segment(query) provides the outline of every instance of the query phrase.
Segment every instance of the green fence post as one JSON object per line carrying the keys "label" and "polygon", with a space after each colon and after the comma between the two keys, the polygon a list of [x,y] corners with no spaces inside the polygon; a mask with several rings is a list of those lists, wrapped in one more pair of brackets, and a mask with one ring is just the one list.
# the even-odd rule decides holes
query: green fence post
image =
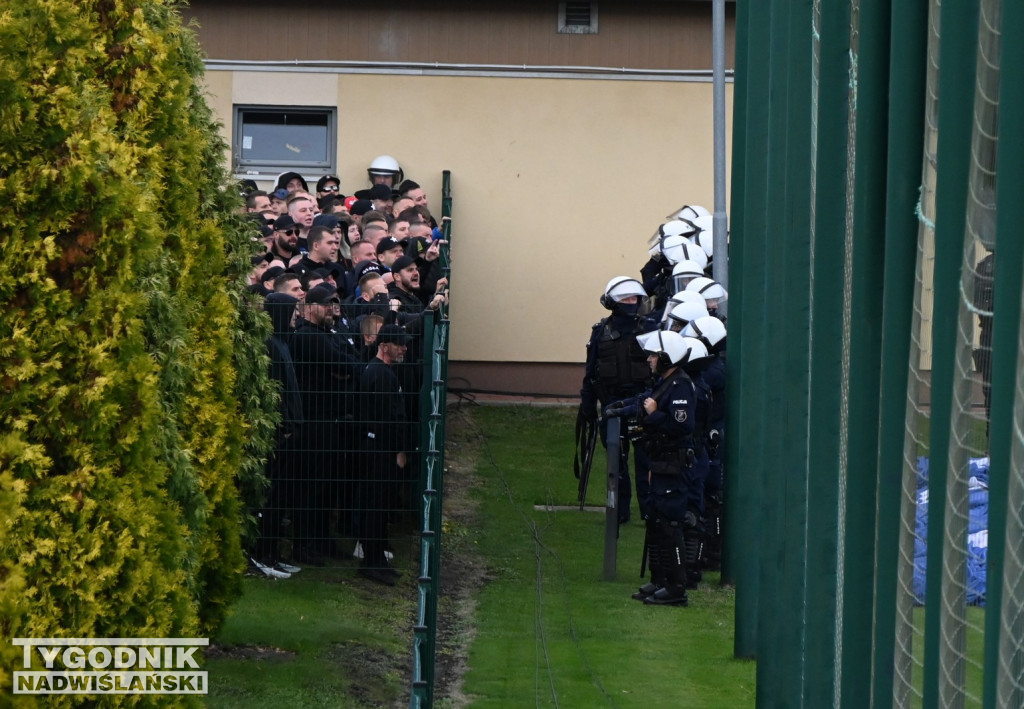
{"label": "green fence post", "polygon": [[924,707],[938,706],[958,691],[956,673],[942,666],[942,649],[953,637],[962,635],[962,629],[946,625],[941,595],[945,586],[943,562],[945,535],[949,454],[959,302],[959,282],[964,239],[973,109],[977,27],[977,4],[971,0],[947,0],[941,5],[939,74],[938,161],[936,204],[930,445],[928,546],[926,585],[924,688]]}
{"label": "green fence post", "polygon": [[840,486],[844,486],[843,567],[842,638],[840,664],[842,708],[861,709],[870,705],[872,624],[863,622],[873,614],[875,528],[879,397],[880,393],[882,290],[879,286],[884,269],[887,136],[886,110],[888,105],[888,78],[890,33],[889,0],[859,0],[855,56],[855,178],[849,252],[849,311],[844,329],[848,332],[848,391],[845,458],[840,467]]}
{"label": "green fence post", "polygon": [[440,554],[433,522],[433,511],[438,502],[434,493],[436,465],[432,450],[432,406],[434,374],[434,358],[432,354],[435,331],[433,313],[427,313],[424,318],[422,335],[423,343],[422,383],[420,389],[420,415],[419,432],[421,468],[419,491],[422,502],[420,524],[420,570],[417,582],[417,588],[419,600],[417,620],[414,626],[414,658],[411,706],[416,709],[432,707],[433,700],[436,628],[436,615],[432,611],[437,585],[432,572],[435,558]]}
{"label": "green fence post", "polygon": [[844,272],[847,190],[848,98],[850,91],[850,8],[848,0],[821,4],[816,28],[817,88],[814,172],[813,270],[810,390],[810,428],[808,432],[808,525],[806,581],[807,617],[817,619],[806,626],[807,668],[803,690],[803,706],[824,707],[834,704],[837,626],[839,510],[838,475],[840,452],[840,425],[843,336],[843,279],[836,277]]}
{"label": "green fence post", "polygon": [[[730,224],[733,237],[730,244],[728,260],[730,301],[729,310],[729,327],[736,333],[743,329],[744,289],[738,274],[743,273],[744,239],[736,239],[737,225],[744,222],[745,179],[746,175],[747,77],[746,57],[748,40],[747,5],[741,2],[736,9],[733,108],[732,154],[731,169],[731,207]],[[734,532],[739,520],[729,523],[727,511],[723,510],[726,522],[723,528],[720,585],[735,584],[735,564],[738,554],[732,550],[738,535],[730,534],[730,526]],[[729,417],[725,431],[723,492],[727,508],[731,506],[728,500],[739,493],[728,471],[730,461],[735,461],[736,446],[730,446],[729,432],[738,433],[738,429],[731,429],[736,417]],[[727,366],[727,375],[734,383],[740,380],[741,359],[737,354]],[[727,412],[735,410],[739,391],[727,386]],[[739,603],[737,602],[735,625],[741,625]],[[733,352],[738,353],[739,337],[733,337]],[[742,622],[742,625],[752,627],[753,623]]]}
{"label": "green fence post", "polygon": [[770,27],[771,53],[769,75],[769,121],[767,210],[770,244],[766,260],[770,321],[765,353],[770,378],[766,380],[763,498],[761,522],[761,560],[757,674],[759,707],[794,706],[800,703],[805,669],[804,632],[807,623],[805,590],[807,522],[807,433],[809,421],[810,236],[811,156],[812,111],[811,102],[813,15],[812,1],[773,0]]}
{"label": "green fence post", "polygon": [[[420,574],[418,580],[418,618],[414,627],[413,678],[409,705],[414,709],[428,709],[433,706],[436,671],[437,618],[441,579],[442,516],[446,430],[448,346],[449,325],[447,304],[442,304],[436,313],[426,313],[424,321],[423,340],[424,346],[423,381],[420,394],[420,438],[422,455],[421,486],[422,497]],[[447,243],[442,246],[440,257],[444,276],[450,278],[450,243],[451,221],[443,219],[442,226]],[[450,171],[443,171],[443,216],[451,216]]]}
{"label": "green fence post", "polygon": [[996,189],[997,204],[996,225],[998,255],[994,258],[992,360],[992,393],[990,427],[989,534],[986,598],[984,708],[991,709],[1000,706],[1024,706],[1024,693],[1019,687],[998,689],[999,672],[1014,672],[1024,666],[1024,649],[1019,638],[1005,638],[1003,623],[1017,614],[1016,627],[1020,628],[1019,611],[1003,594],[1004,562],[1007,546],[1006,532],[1008,519],[1009,479],[1012,473],[1011,456],[1015,436],[1014,427],[1024,423],[1014,420],[1015,391],[1018,377],[1018,348],[1021,313],[1022,271],[1024,264],[1024,242],[1019,232],[1024,219],[1024,144],[1013,131],[1024,124],[1024,3],[1003,2],[1002,7],[1000,76],[999,95],[999,124],[1007,128],[997,147],[998,175]]}
{"label": "green fence post", "polygon": [[893,541],[899,538],[903,475],[903,454],[907,407],[906,398],[913,309],[918,223],[915,213],[921,179],[924,131],[922,120],[908,120],[908,116],[922,117],[925,104],[928,16],[928,0],[907,0],[892,4],[890,26],[900,30],[890,35],[890,68],[888,124],[887,194],[885,205],[885,263],[883,273],[882,344],[877,475],[876,539],[891,542],[876,544],[872,707],[891,706],[893,698],[898,581],[899,548]]}
{"label": "green fence post", "polygon": [[[723,570],[728,569],[736,585],[736,598],[734,652],[737,657],[756,657],[759,589],[759,559],[756,540],[760,539],[761,455],[765,438],[763,401],[768,378],[765,351],[765,271],[762,267],[767,250],[766,200],[767,160],[768,62],[764,60],[770,45],[767,32],[750,32],[749,27],[765,28],[771,14],[768,2],[737,4],[737,96],[742,86],[744,112],[734,123],[734,162],[733,185],[741,184],[739,200],[734,187],[730,252],[730,330],[727,375],[728,406],[726,432],[725,485],[725,532]],[[739,154],[735,141],[751,148]]]}

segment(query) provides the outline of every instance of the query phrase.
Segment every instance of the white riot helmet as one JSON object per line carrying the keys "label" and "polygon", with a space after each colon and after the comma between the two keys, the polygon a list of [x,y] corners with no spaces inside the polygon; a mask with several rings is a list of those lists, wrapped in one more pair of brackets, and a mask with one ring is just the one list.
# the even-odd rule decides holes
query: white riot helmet
{"label": "white riot helmet", "polygon": [[709,215],[694,218],[692,221],[697,230],[695,234],[691,235],[691,241],[702,249],[705,253],[709,261],[712,259],[714,246],[713,241],[713,217]]}
{"label": "white riot helmet", "polygon": [[672,276],[673,290],[677,292],[684,291],[686,286],[692,279],[704,276],[704,268],[706,264],[702,265],[697,261],[688,259],[679,262],[673,267]]}
{"label": "white riot helmet", "polygon": [[675,305],[668,313],[668,319],[665,324],[667,329],[671,329],[686,334],[685,330],[686,326],[696,319],[709,317],[708,311],[702,298],[699,302],[682,302]]}
{"label": "white riot helmet", "polygon": [[690,337],[682,336],[682,341],[687,350],[686,355],[680,364],[691,364],[703,361],[708,360],[711,356],[705,344],[698,339]]}
{"label": "white riot helmet", "polygon": [[667,257],[665,252],[676,248],[681,244],[686,243],[690,243],[688,238],[680,234],[668,235],[661,238],[655,233],[655,240],[648,252],[651,257]]}
{"label": "white riot helmet", "polygon": [[380,155],[371,162],[367,170],[369,179],[371,183],[375,183],[374,176],[388,175],[393,177],[393,182],[392,186],[395,186],[404,179],[404,174],[397,160],[389,155]]}
{"label": "white riot helmet", "polygon": [[666,239],[670,237],[681,236],[689,238],[695,235],[699,230],[688,221],[680,219],[672,219],[662,224],[651,237],[648,243],[654,247],[650,250],[651,256],[656,255],[659,245],[664,243]]}
{"label": "white riot helmet", "polygon": [[679,219],[692,220],[697,217],[708,215],[710,214],[709,210],[699,205],[686,205],[667,217],[670,219]]}
{"label": "white riot helmet", "polygon": [[718,318],[711,316],[706,316],[693,319],[682,331],[684,336],[698,339],[706,345],[710,353],[716,353],[724,349],[727,334],[725,326]]}
{"label": "white riot helmet", "polygon": [[629,277],[622,276],[611,279],[608,283],[605,290],[600,300],[601,304],[608,310],[614,310],[616,305],[627,297],[636,296],[642,301],[647,298],[647,294],[642,285],[638,280]]}
{"label": "white riot helmet", "polygon": [[707,258],[703,251],[692,243],[685,237],[680,236],[672,236],[665,239],[662,243],[662,247],[661,251],[667,261],[674,265],[686,260],[690,260],[702,265],[702,269],[707,263]]}
{"label": "white riot helmet", "polygon": [[728,299],[728,294],[721,284],[711,278],[703,277],[693,279],[687,286],[685,290],[699,293],[704,298],[706,302],[714,300],[716,305]]}
{"label": "white riot helmet", "polygon": [[658,373],[663,372],[670,367],[683,361],[688,351],[681,334],[668,330],[658,330],[643,334],[637,336],[637,342],[646,353],[658,355]]}
{"label": "white riot helmet", "polygon": [[699,230],[691,222],[681,219],[673,219],[662,224],[659,228],[657,234],[659,238],[663,238],[674,235],[681,235],[690,237]]}
{"label": "white riot helmet", "polygon": [[681,303],[691,303],[699,305],[706,309],[706,305],[703,297],[700,293],[683,290],[676,293],[668,299],[665,309],[662,316],[663,325],[668,319],[672,309],[677,305]]}

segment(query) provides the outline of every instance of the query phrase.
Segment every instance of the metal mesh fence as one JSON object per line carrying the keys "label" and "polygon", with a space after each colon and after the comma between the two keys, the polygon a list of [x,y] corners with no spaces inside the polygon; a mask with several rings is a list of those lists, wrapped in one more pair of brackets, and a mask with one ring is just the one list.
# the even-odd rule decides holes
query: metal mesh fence
{"label": "metal mesh fence", "polygon": [[[955,346],[949,444],[947,451],[935,451],[929,444],[931,431],[930,382],[925,375],[932,361],[931,337],[934,269],[935,187],[937,180],[939,3],[931,4],[925,146],[919,219],[920,225],[904,463],[904,501],[902,518],[899,616],[894,707],[919,706],[923,697],[923,612],[918,604],[941,603],[938,694],[940,706],[981,706],[983,614],[979,607],[985,595],[968,581],[983,576],[987,530],[971,517],[972,495],[987,495],[985,481],[973,473],[980,468],[986,470],[991,330],[991,258],[984,258],[994,244],[995,147],[998,75],[998,30],[991,2],[980,27],[969,196]],[[931,499],[944,505],[942,540],[931,540],[942,545],[942,583],[939,589],[925,589],[927,530],[923,523]],[[928,487],[928,472],[933,462],[948,466],[943,495]]]}
{"label": "metal mesh fence", "polygon": [[[1005,534],[1006,541],[1002,582],[1002,603],[1000,608],[998,677],[996,684],[996,706],[1002,709],[1011,709],[1024,706],[1024,617],[1024,378],[1018,376],[1016,380],[1012,451],[1007,501],[1008,513]],[[1024,371],[1024,325],[1020,329],[1016,371]]]}
{"label": "metal mesh fence", "polygon": [[992,301],[992,252],[995,247],[995,171],[999,70],[999,0],[981,2],[968,198],[959,301],[946,502],[947,507],[943,565],[942,691],[940,697],[943,706],[980,706],[982,698],[984,615],[977,607],[984,603],[984,591],[973,580],[984,579],[987,543],[987,522],[971,512],[978,500],[987,498],[987,479],[974,474],[978,468],[987,471],[988,427],[990,404]]}
{"label": "metal mesh fence", "polygon": [[[744,95],[755,108],[777,94],[787,99],[744,114],[744,140],[763,140],[748,161],[737,228],[753,255],[773,254],[774,197],[783,196],[796,214],[808,194],[810,225],[787,223],[797,233],[785,243],[795,263],[810,243],[812,309],[790,312],[790,345],[809,331],[810,410],[806,460],[797,457],[803,426],[794,403],[788,425],[767,431],[790,437],[785,465],[752,446],[730,448],[730,454],[763,471],[764,488],[807,471],[807,498],[784,498],[808,514],[806,528],[779,528],[779,545],[762,547],[775,562],[796,546],[805,552],[807,582],[782,599],[772,560],[760,563],[759,650],[794,641],[780,630],[779,615],[805,626],[799,647],[802,673],[782,676],[784,669],[763,658],[772,671],[759,673],[759,702],[790,701],[803,705],[865,706],[864,673],[870,672],[872,707],[1024,707],[1024,423],[1024,341],[1019,332],[1022,252],[1019,235],[1023,167],[1017,138],[1024,101],[1018,87],[1020,6],[995,0],[889,4],[855,0],[834,4],[817,1],[799,6],[773,0],[766,11],[742,16],[750,31],[745,62],[752,78]],[[756,257],[737,278],[752,299],[737,314],[740,367],[758,367],[769,340],[758,324],[758,296],[788,295],[794,270],[773,281],[779,264],[766,259],[761,274]],[[770,425],[763,413],[776,411],[769,384],[765,392],[740,393],[738,426]],[[874,494],[874,567],[869,573],[862,514]],[[855,626],[867,611],[873,612],[872,667],[860,663],[865,640]],[[834,604],[834,633],[814,625]],[[784,373],[795,357],[789,352],[767,364]],[[873,572],[873,604],[864,604],[864,575]],[[762,527],[774,521],[770,513],[750,506]],[[877,440],[877,466],[863,465]],[[758,43],[760,28],[771,31],[770,42]],[[849,93],[841,63],[848,53]],[[767,71],[761,71],[766,50],[772,56]],[[801,121],[810,110],[811,136]],[[1004,234],[996,258],[996,228]]]}
{"label": "metal mesh fence", "polygon": [[939,38],[939,4],[934,2],[930,6],[929,21],[924,143],[920,198],[917,209],[919,221],[912,331],[910,353],[904,450],[899,566],[894,670],[895,674],[893,706],[900,708],[919,706],[923,696],[923,615],[916,605],[915,579],[924,578],[926,534],[917,526],[918,514],[919,501],[918,480],[920,460],[927,452],[930,414],[926,397],[929,391],[929,382],[926,373],[931,368],[934,285],[935,197],[937,178]]}
{"label": "metal mesh fence", "polygon": [[[397,555],[410,560],[421,506],[417,492],[420,485],[420,392],[423,381],[423,313],[389,313],[389,306],[356,301],[344,305],[296,303],[297,328],[273,335],[290,360],[289,374],[282,378],[283,420],[276,449],[265,470],[271,483],[266,504],[259,514],[261,536],[254,551],[255,560],[268,567],[280,562],[321,566],[329,561],[357,561],[360,572],[376,581],[395,581],[391,560]],[[376,342],[385,319],[399,317],[404,334],[385,334],[386,342]],[[284,372],[286,365],[279,355],[278,368]]]}

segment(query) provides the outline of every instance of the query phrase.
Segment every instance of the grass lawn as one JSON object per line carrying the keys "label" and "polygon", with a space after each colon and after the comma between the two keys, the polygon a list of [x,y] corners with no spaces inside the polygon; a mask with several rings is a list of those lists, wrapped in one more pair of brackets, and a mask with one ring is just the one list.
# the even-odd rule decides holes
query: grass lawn
{"label": "grass lawn", "polygon": [[[601,582],[604,513],[535,511],[534,505],[574,505],[577,485],[572,473],[574,411],[562,408],[450,406],[449,411],[442,578],[435,705],[441,709],[460,707],[612,707],[741,709],[754,706],[755,663],[732,659],[733,591],[717,587],[715,576],[691,595],[690,608],[649,607],[629,598],[638,585],[643,529],[637,522],[622,527],[616,581]],[[400,541],[395,562],[404,575],[396,588],[382,587],[355,575],[355,560],[320,569],[310,568],[285,581],[246,578],[245,592],[207,657],[211,707],[303,707],[352,709],[408,706],[416,596],[415,543]],[[599,454],[588,505],[603,505],[604,461]]]}
{"label": "grass lawn", "polygon": [[[645,606],[629,597],[638,585],[643,529],[635,522],[621,528],[616,581],[602,582],[604,513],[535,510],[535,505],[574,505],[577,483],[572,473],[574,410],[562,408],[476,407],[471,416],[477,444],[475,497],[479,500],[479,525],[468,534],[487,565],[489,581],[479,594],[464,691],[472,700],[471,707],[677,707],[738,708],[755,706],[755,663],[732,659],[734,592],[718,586],[716,575],[691,594],[690,608]],[[604,461],[598,456],[587,504],[602,505],[604,486]]]}
{"label": "grass lawn", "polygon": [[[621,528],[616,581],[602,582],[604,513],[537,510],[535,506],[575,506],[577,484],[572,472],[574,410],[552,407],[489,407],[464,405],[449,407],[442,579],[435,702],[438,709],[507,707],[612,707],[740,709],[755,706],[755,663],[732,659],[734,594],[711,574],[691,596],[690,608],[648,607],[629,598],[641,581],[638,573],[643,537],[642,525],[635,522]],[[311,568],[285,581],[246,578],[245,591],[204,663],[210,679],[209,707],[310,707],[323,708],[408,707],[412,630],[416,613],[416,543],[396,537],[401,582],[394,588],[381,587],[355,575],[355,560],[320,569]],[[973,697],[980,696],[984,609],[968,608],[966,687]],[[915,608],[913,688],[921,692],[924,609]],[[599,448],[587,505],[603,505],[605,462]]]}
{"label": "grass lawn", "polygon": [[382,587],[355,575],[353,563],[323,568],[308,568],[287,581],[247,578],[244,592],[205,663],[211,685],[207,706],[257,708],[304,707],[358,709],[362,707],[401,706],[401,699],[408,696],[411,649],[414,583],[407,568],[403,569],[403,582],[394,588]]}

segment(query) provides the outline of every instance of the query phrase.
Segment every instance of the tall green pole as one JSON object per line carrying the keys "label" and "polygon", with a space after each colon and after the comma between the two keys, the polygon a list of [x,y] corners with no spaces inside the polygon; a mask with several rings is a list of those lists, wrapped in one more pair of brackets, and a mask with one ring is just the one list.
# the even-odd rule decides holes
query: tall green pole
{"label": "tall green pole", "polygon": [[870,705],[871,652],[872,638],[871,625],[861,621],[873,613],[875,520],[878,434],[878,405],[880,392],[882,289],[878,287],[884,270],[885,220],[887,143],[886,111],[888,103],[889,45],[890,41],[889,0],[858,0],[857,39],[853,56],[853,94],[855,102],[856,158],[851,232],[848,224],[848,260],[846,280],[850,298],[843,326],[849,343],[845,458],[840,467],[844,499],[842,608],[841,706],[847,709],[862,709]]}
{"label": "tall green pole", "polygon": [[[739,275],[744,272],[745,240],[737,236],[743,232],[742,226],[737,232],[737,225],[743,223],[745,192],[744,187],[746,175],[747,88],[748,69],[746,64],[748,36],[746,3],[740,3],[736,10],[733,109],[733,147],[731,171],[731,213],[733,238],[727,262],[731,278],[740,285],[729,289],[732,303],[728,327],[737,335],[733,340],[733,352],[737,355],[728,362],[727,375],[733,383],[740,381],[742,362],[738,354],[739,334],[743,328],[744,288]],[[727,412],[732,414],[727,422],[726,430],[724,494],[727,501],[739,493],[728,472],[730,461],[735,461],[737,448],[728,434],[736,423],[739,388],[727,387]],[[730,524],[727,517],[721,564],[721,584],[735,584],[734,566],[738,555],[750,546],[745,544],[736,549],[737,535],[730,535],[730,528],[735,529],[739,521]],[[736,625],[753,627],[753,623],[741,622],[739,604],[737,604]],[[755,563],[748,553],[748,564]]]}
{"label": "tall green pole", "polygon": [[939,94],[933,318],[933,352],[932,356],[928,544],[926,585],[924,684],[924,707],[939,706],[959,691],[957,674],[942,666],[943,650],[950,637],[960,634],[960,630],[949,625],[950,620],[939,597],[945,585],[943,562],[945,539],[950,430],[952,413],[959,302],[959,282],[964,240],[972,126],[977,28],[977,4],[972,0],[946,0],[942,3],[940,21]]}
{"label": "tall green pole", "polygon": [[880,376],[875,565],[875,600],[874,615],[872,707],[891,706],[893,697],[898,586],[899,549],[893,540],[899,539],[907,390],[913,308],[918,223],[915,213],[920,182],[923,150],[928,24],[928,0],[906,0],[892,3],[890,25],[901,30],[890,35],[890,62],[885,223],[885,262],[882,274],[884,300],[880,325],[883,351]]}
{"label": "tall green pole", "polygon": [[763,450],[765,438],[764,401],[768,372],[765,357],[766,303],[764,262],[768,246],[766,207],[768,124],[768,72],[769,34],[749,31],[751,27],[765,28],[771,13],[769,3],[741,3],[737,6],[737,31],[736,94],[743,109],[735,123],[732,224],[730,263],[732,285],[727,376],[729,403],[727,411],[725,477],[725,569],[730,570],[736,585],[736,612],[734,650],[736,657],[756,657],[759,592],[759,567],[758,540],[762,537],[761,523]]}
{"label": "tall green pole", "polygon": [[840,425],[844,296],[842,279],[847,198],[847,122],[849,87],[850,2],[821,3],[815,29],[817,66],[815,118],[813,268],[810,391],[810,408],[813,413],[808,434],[808,525],[806,581],[807,617],[817,619],[806,627],[807,669],[803,691],[803,707],[832,707],[836,694],[837,585],[838,525],[838,474],[840,451]]}
{"label": "tall green pole", "polygon": [[812,1],[773,0],[769,29],[771,45],[769,87],[768,197],[766,214],[770,246],[764,263],[769,289],[766,294],[770,315],[764,356],[769,366],[764,409],[765,429],[760,590],[758,644],[758,707],[794,706],[800,699],[805,668],[804,632],[807,622],[805,593],[807,514],[807,436],[809,417],[810,239],[811,149],[812,7]]}
{"label": "tall green pole", "polygon": [[998,175],[997,179],[996,252],[993,283],[992,384],[990,431],[989,521],[985,640],[984,708],[991,709],[1000,706],[1024,706],[1024,693],[1018,683],[1015,689],[1003,689],[1004,695],[998,697],[997,684],[1000,672],[1024,666],[1024,653],[1018,637],[1014,643],[1003,637],[1002,621],[1017,612],[1003,595],[1004,564],[1007,545],[1006,533],[1008,517],[1009,479],[1012,472],[1011,454],[1014,444],[1014,419],[1014,399],[1018,375],[1018,348],[1021,313],[1022,269],[1024,262],[1024,242],[1019,234],[1024,218],[1024,144],[1013,131],[1024,125],[1024,3],[1002,2],[1000,79],[999,92],[999,124],[1007,129],[997,148]]}

